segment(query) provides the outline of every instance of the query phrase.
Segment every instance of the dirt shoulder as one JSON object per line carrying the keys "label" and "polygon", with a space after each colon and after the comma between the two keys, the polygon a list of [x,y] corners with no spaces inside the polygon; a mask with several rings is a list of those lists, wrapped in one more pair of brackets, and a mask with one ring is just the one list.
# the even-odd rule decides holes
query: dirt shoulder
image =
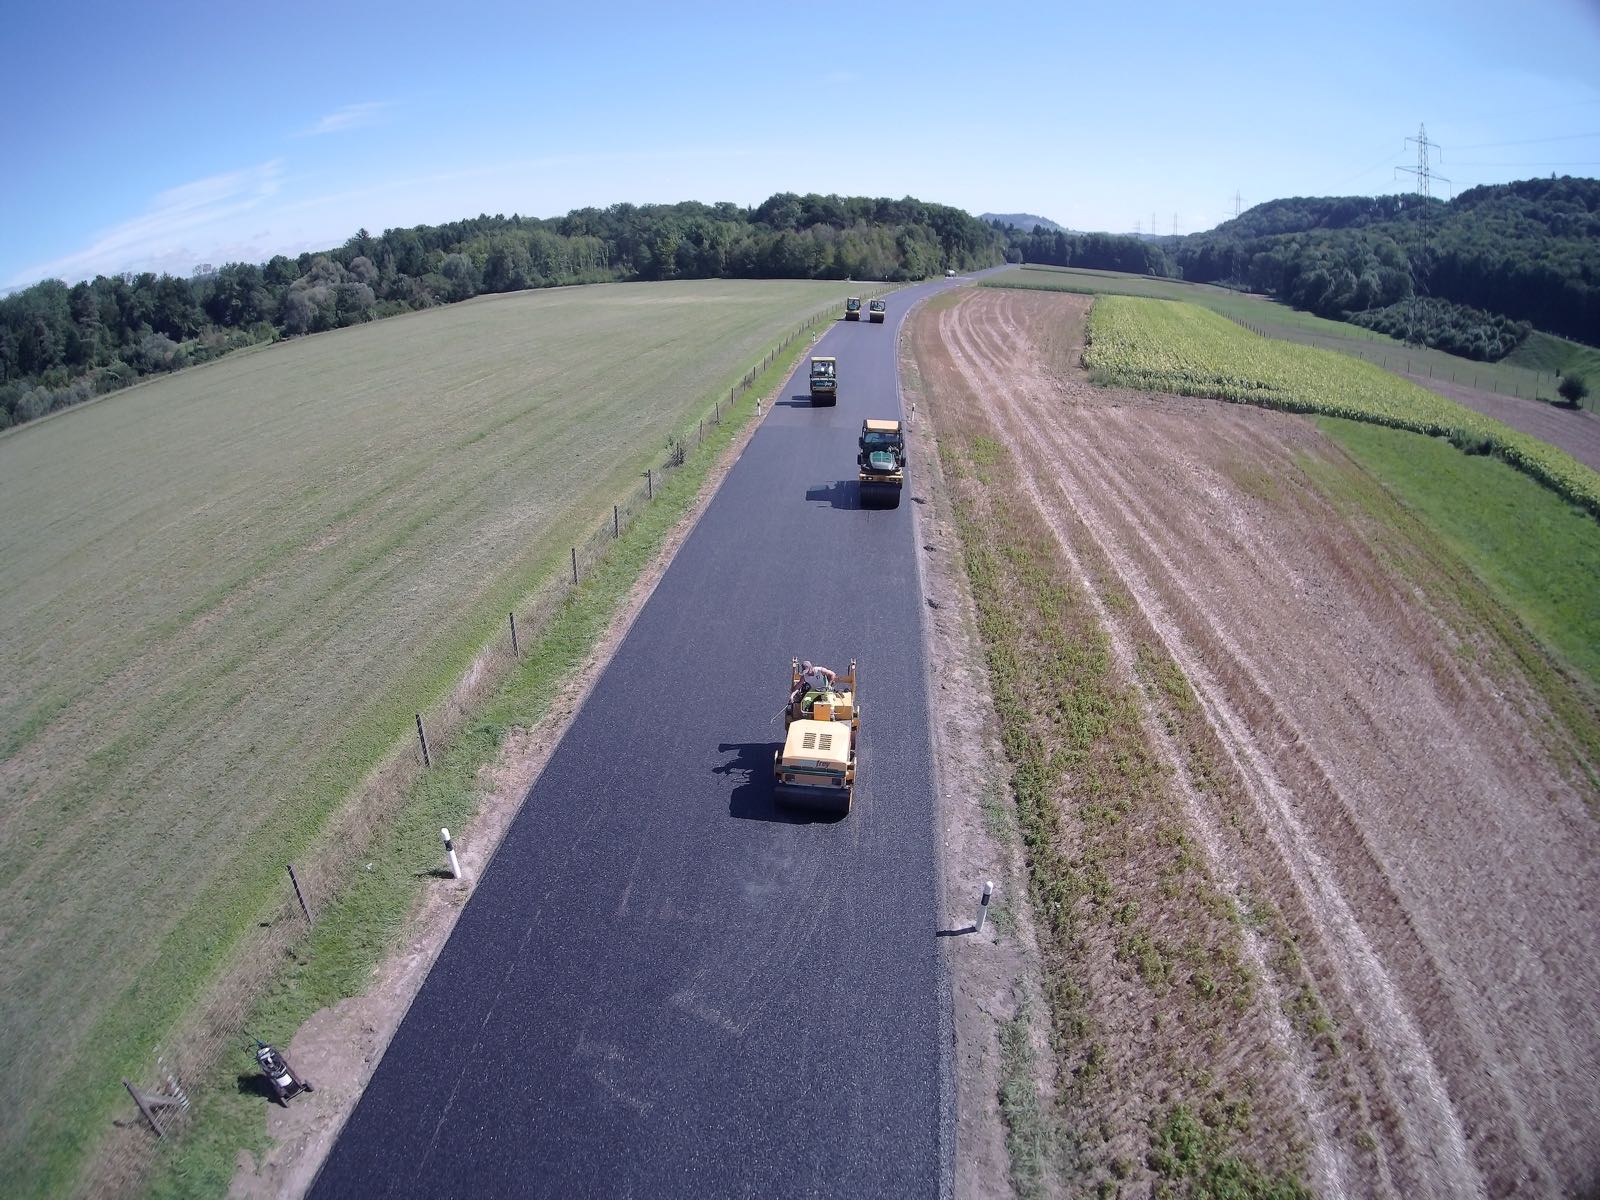
{"label": "dirt shoulder", "polygon": [[[1137,804],[1201,861],[1179,890],[1123,827],[1114,905],[1077,902],[1073,938],[1043,952],[1069,954],[1115,1087],[1083,1083],[1088,1051],[1074,1032],[1057,1029],[1068,1122],[1112,1133],[1077,1149],[1076,1179],[1139,1192],[1158,1183],[1174,1099],[1202,1108],[1220,1080],[1259,1117],[1277,1108],[1294,1119],[1235,1130],[1246,1155],[1296,1168],[1323,1195],[1581,1194],[1595,1188],[1600,1159],[1592,1080],[1600,1077],[1600,929],[1590,903],[1600,881],[1600,837],[1582,782],[1563,771],[1549,745],[1552,723],[1490,630],[1475,626],[1452,592],[1470,586],[1377,487],[1303,418],[1207,401],[1114,392],[1090,387],[1076,364],[1086,298],[980,290],[936,312],[919,356],[941,435],[966,440],[974,501],[999,520],[1038,522],[1062,572],[1063,614],[1087,605],[1111,666],[1144,711],[1135,748],[1163,764]],[[1170,1028],[1208,977],[1201,963],[1159,950],[1198,935],[1193,896],[1216,895],[1235,933],[1209,932],[1211,954],[1236,952],[1252,986],[1240,989],[1236,1018],[1213,1017],[1223,1037],[1175,1039]],[[1103,846],[1079,767],[1063,773],[1058,853],[1068,866]],[[1144,944],[1114,928],[1119,911],[1151,924]]]}
{"label": "dirt shoulder", "polygon": [[[1049,1034],[1041,992],[1039,952],[1027,895],[1027,876],[1017,827],[1004,799],[1009,784],[970,587],[961,564],[949,489],[939,465],[937,435],[916,366],[902,335],[898,358],[904,412],[918,414],[907,425],[908,450],[912,466],[906,491],[913,507],[923,592],[928,609],[924,630],[926,660],[941,666],[929,679],[940,841],[945,947],[952,997],[956,1137],[955,1200],[998,1200],[1042,1183],[1042,1171],[1020,1151],[1017,1164],[1007,1143],[1041,1131],[1022,1127],[1022,1121],[1053,1108],[1053,1089],[1018,1071],[1017,1058],[1049,1059]],[[996,885],[984,931],[972,932],[984,883]],[[1008,1121],[1000,1103],[1007,1085],[1033,1093],[1012,1100],[1023,1108]]]}

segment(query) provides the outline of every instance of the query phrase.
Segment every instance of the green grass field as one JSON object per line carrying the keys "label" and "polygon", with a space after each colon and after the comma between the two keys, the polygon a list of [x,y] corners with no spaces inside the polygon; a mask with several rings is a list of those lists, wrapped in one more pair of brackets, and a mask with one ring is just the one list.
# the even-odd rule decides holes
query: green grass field
{"label": "green grass field", "polygon": [[[1556,399],[1557,372],[1570,362],[1581,367],[1589,362],[1586,351],[1600,359],[1600,352],[1539,333],[1500,364],[1482,363],[1427,348],[1412,346],[1352,324],[1322,318],[1261,297],[1208,285],[1114,272],[1029,265],[985,279],[983,286],[1120,295],[1176,300],[1199,305],[1268,336],[1352,355],[1396,373],[1435,378],[1512,396]],[[1600,392],[1600,373],[1591,375],[1591,392]],[[1585,406],[1597,403],[1593,393]]]}
{"label": "green grass field", "polygon": [[1492,457],[1462,455],[1447,443],[1412,433],[1324,417],[1318,424],[1370,473],[1443,535],[1449,545],[1560,659],[1600,690],[1600,524]]}
{"label": "green grass field", "polygon": [[326,817],[411,727],[412,712],[446,693],[518,600],[553,574],[674,432],[803,319],[860,287],[842,282],[705,282],[587,287],[495,297],[240,354],[0,436],[0,651],[10,668],[0,680],[0,1010],[0,1066],[14,1101],[0,1136],[0,1169],[15,1181],[23,1161],[49,1157],[53,1176],[100,1132],[73,1120],[79,1112],[99,1120],[120,1093],[119,1074],[139,1066],[282,888],[283,864],[313,842]]}

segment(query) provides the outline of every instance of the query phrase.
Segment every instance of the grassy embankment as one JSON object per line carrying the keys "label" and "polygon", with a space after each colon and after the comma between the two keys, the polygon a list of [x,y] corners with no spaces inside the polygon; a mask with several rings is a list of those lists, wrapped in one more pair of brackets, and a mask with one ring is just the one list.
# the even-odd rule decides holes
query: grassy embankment
{"label": "grassy embankment", "polygon": [[1518,350],[1499,363],[1483,363],[1426,347],[1414,346],[1356,325],[1322,318],[1264,298],[1210,285],[1115,272],[1031,265],[985,279],[983,286],[1165,299],[1197,304],[1270,337],[1349,354],[1394,372],[1444,380],[1510,396],[1556,399],[1559,371],[1591,366],[1589,408],[1600,402],[1600,351],[1548,335],[1535,333]]}
{"label": "grassy embankment", "polygon": [[1589,385],[1589,396],[1584,402],[1585,406],[1592,408],[1600,407],[1600,349],[1539,332],[1534,332],[1504,360],[1511,364],[1554,376],[1571,372],[1581,375]]}
{"label": "grassy embankment", "polygon": [[[1181,808],[1144,726],[1145,706],[1156,695],[1181,739],[1200,718],[1186,683],[1147,645],[1136,684],[1119,682],[1106,633],[1087,594],[1072,578],[1052,533],[1025,493],[1021,472],[984,418],[982,404],[941,368],[935,314],[959,296],[930,301],[915,320],[911,344],[938,440],[996,702],[1041,948],[1044,998],[1053,1035],[1049,1063],[1059,1109],[1045,1115],[1025,1082],[1030,1069],[1024,1021],[1002,1029],[1002,1115],[1008,1123],[1013,1182],[1022,1195],[1037,1194],[1053,1176],[1072,1194],[1114,1194],[1121,1185],[1256,1197],[1305,1195],[1296,1115],[1264,1101],[1255,1056],[1221,1053],[1263,1027],[1256,977],[1244,954],[1239,911],[1213,880],[1184,827]],[[1108,582],[1108,603],[1132,604]],[[1196,738],[1196,763],[1210,752]]]}
{"label": "grassy embankment", "polygon": [[[1321,426],[1435,531],[1544,646],[1544,652],[1496,607],[1479,602],[1477,589],[1448,583],[1454,571],[1441,561],[1428,569],[1472,616],[1473,626],[1496,629],[1496,642],[1535,686],[1560,721],[1578,762],[1600,763],[1600,740],[1593,697],[1600,688],[1600,522],[1600,475],[1555,450],[1428,391],[1344,356],[1258,338],[1189,306],[1112,298],[1095,303],[1085,362],[1100,380],[1153,390],[1212,396],[1325,415]],[[1518,470],[1498,455],[1461,454],[1456,447],[1478,448],[1510,445]],[[1578,677],[1577,687],[1551,664],[1551,656]],[[1323,481],[1334,496],[1349,491],[1328,478]]]}
{"label": "grassy embankment", "polygon": [[[8,882],[0,892],[5,1073],[18,1099],[0,1146],[12,1194],[54,1194],[65,1188],[123,1096],[119,1077],[148,1078],[153,1044],[167,1040],[255,925],[281,909],[285,862],[311,855],[332,814],[412,735],[412,714],[449,694],[520,601],[563,572],[568,554],[677,432],[808,314],[843,297],[844,283],[709,283],[601,287],[501,297],[299,341],[177,375],[0,438],[0,497],[10,518],[0,538],[0,647],[16,668],[0,691],[0,855]],[[306,994],[332,998],[382,946],[384,926],[359,923],[350,944],[320,961],[337,965]],[[324,905],[338,880],[312,880],[321,936],[340,936]],[[712,427],[707,452],[732,429]]]}

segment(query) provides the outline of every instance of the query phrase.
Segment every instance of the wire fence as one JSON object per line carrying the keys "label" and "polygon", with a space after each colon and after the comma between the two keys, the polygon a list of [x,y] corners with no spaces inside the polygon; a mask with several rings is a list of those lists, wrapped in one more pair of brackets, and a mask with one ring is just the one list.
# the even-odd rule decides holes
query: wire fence
{"label": "wire fence", "polygon": [[[248,1013],[279,965],[294,957],[321,913],[352,880],[384,829],[397,820],[412,786],[433,765],[441,761],[478,707],[541,643],[580,583],[594,572],[624,532],[650,508],[669,481],[687,466],[696,465],[694,452],[720,425],[748,412],[760,397],[755,387],[771,367],[842,315],[842,302],[816,312],[792,328],[723,391],[713,394],[686,424],[673,433],[643,472],[570,548],[566,562],[509,613],[502,632],[482,647],[449,694],[416,705],[416,741],[402,737],[332,818],[317,844],[286,868],[279,900],[240,946],[234,960],[213,982],[192,1013],[182,1039],[170,1043],[151,1067],[134,1069],[150,1078],[124,1082],[131,1096],[162,1083],[208,1078],[216,1063],[246,1043]],[[98,1190],[108,1195],[132,1194],[150,1157],[153,1123],[138,1116],[121,1119],[86,1171]],[[158,1133],[171,1133],[190,1110],[186,1096],[180,1110],[162,1105]],[[267,1030],[263,1035],[287,1040],[292,1030]],[[877,288],[860,293],[865,300],[895,289]],[[416,836],[434,839],[437,831],[421,830]]]}
{"label": "wire fence", "polygon": [[[814,339],[820,327],[832,324],[842,312],[842,305],[836,304],[816,312],[789,331],[731,384],[726,393],[718,392],[689,422],[673,433],[633,485],[615,499],[609,512],[601,513],[585,537],[571,545],[565,566],[508,616],[503,636],[484,648],[464,683],[466,689],[434,702],[419,714],[430,738],[434,729],[455,729],[473,705],[478,680],[498,680],[515,667],[519,654],[537,643],[556,618],[573,590],[597,568],[623,533],[652,505],[661,489],[692,459],[692,453],[705,443],[706,436],[734,417],[736,408],[756,402],[755,384],[798,343]],[[863,301],[885,293],[889,288],[862,291]]]}

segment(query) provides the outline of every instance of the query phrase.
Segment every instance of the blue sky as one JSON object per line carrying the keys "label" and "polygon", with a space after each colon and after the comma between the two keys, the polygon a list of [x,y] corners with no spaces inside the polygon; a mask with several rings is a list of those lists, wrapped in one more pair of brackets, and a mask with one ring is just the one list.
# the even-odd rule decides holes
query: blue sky
{"label": "blue sky", "polygon": [[983,5],[867,0],[846,4],[336,4],[65,2],[10,6],[2,62],[5,182],[0,189],[0,287],[130,269],[173,270],[337,245],[354,232],[500,212],[552,217],[579,206],[695,200],[754,204],[781,190],[918,197],[979,211],[1033,211],[1079,229],[1205,229],[1230,215],[1236,191],[1246,205],[1288,195],[1371,194],[1413,188],[1394,168],[1413,165],[1419,124],[1442,149],[1435,193],[1545,173],[1600,175],[1600,4],[1593,0],[1097,3]]}

